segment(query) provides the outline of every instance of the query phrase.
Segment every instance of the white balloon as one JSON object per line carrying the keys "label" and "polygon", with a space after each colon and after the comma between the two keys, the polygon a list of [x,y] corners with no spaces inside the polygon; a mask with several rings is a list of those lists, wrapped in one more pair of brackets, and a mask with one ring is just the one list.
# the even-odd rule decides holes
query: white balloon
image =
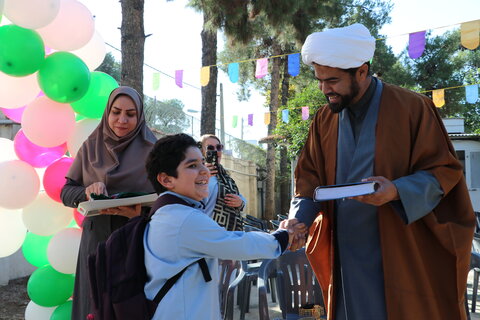
{"label": "white balloon", "polygon": [[40,183],[40,188],[39,190],[40,192],[45,190],[43,183],[43,179],[45,172],[48,167],[44,167],[46,168],[34,168],[37,173],[39,177]]}
{"label": "white balloon", "polygon": [[98,32],[96,31],[91,39],[86,45],[81,48],[70,52],[74,54],[82,59],[89,69],[90,71],[94,71],[98,67],[100,66],[104,59],[106,54],[106,48],[105,43],[103,39]]}
{"label": "white balloon", "polygon": [[4,161],[17,160],[18,160],[18,158],[15,152],[14,148],[14,144],[12,140],[0,137],[0,151],[1,149],[0,156],[0,162]]}
{"label": "white balloon", "polygon": [[76,266],[82,231],[77,228],[66,228],[54,235],[50,241],[47,248],[47,257],[52,267],[59,272],[67,274],[71,274],[75,273]]}
{"label": "white balloon", "polygon": [[67,148],[71,156],[75,157],[79,149],[83,143],[99,124],[101,119],[82,119],[76,123],[73,132],[67,140]]}
{"label": "white balloon", "polygon": [[57,306],[53,307],[46,307],[40,306],[36,304],[32,301],[30,301],[27,306],[25,310],[25,320],[50,320],[50,318]]}
{"label": "white balloon", "polygon": [[44,27],[53,21],[59,11],[60,5],[60,0],[5,0],[4,15],[15,24],[24,28],[33,29]]}
{"label": "white balloon", "polygon": [[11,109],[22,107],[31,102],[36,98],[40,91],[40,88],[37,79],[37,73],[32,74],[24,77],[12,77],[0,71],[0,107]]}
{"label": "white balloon", "polygon": [[53,200],[45,193],[41,192],[35,200],[29,205],[23,209],[23,221],[28,230],[33,233],[42,236],[47,236],[52,235],[64,228],[67,227],[73,218],[73,210]]}
{"label": "white balloon", "polygon": [[60,5],[60,9],[54,20],[46,26],[37,30],[44,41],[45,45],[53,49],[65,51],[70,51],[80,49],[88,43],[94,34],[95,29],[93,16],[87,7],[81,3],[75,0],[61,0]]}
{"label": "white balloon", "polygon": [[22,245],[25,239],[27,230],[24,224],[23,225],[21,210],[11,210],[0,208],[0,258],[8,256],[16,252]]}
{"label": "white balloon", "polygon": [[0,162],[0,207],[11,209],[19,209],[28,205],[34,201],[39,191],[40,183],[39,178],[34,168],[29,164],[20,160],[12,160],[10,161]]}

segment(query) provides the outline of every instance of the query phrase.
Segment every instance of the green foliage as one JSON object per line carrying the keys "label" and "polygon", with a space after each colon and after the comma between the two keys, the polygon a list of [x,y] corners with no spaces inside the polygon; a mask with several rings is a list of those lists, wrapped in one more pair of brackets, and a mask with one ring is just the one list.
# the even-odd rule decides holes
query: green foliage
{"label": "green foliage", "polygon": [[241,159],[253,161],[258,166],[262,168],[266,168],[266,151],[259,147],[240,139],[230,136],[229,145],[231,145],[234,153]]}
{"label": "green foliage", "polygon": [[[298,156],[305,142],[312,119],[319,108],[326,104],[326,99],[322,92],[319,90],[317,81],[313,81],[304,88],[300,92],[290,99],[287,106],[282,106],[279,111],[278,118],[279,119],[275,133],[281,137],[288,145],[288,157],[292,160]],[[289,110],[289,123],[286,123],[281,120],[281,110],[286,108]],[[306,120],[302,120],[301,106],[309,106],[309,119]]]}
{"label": "green foliage", "polygon": [[103,62],[102,63],[95,71],[100,71],[105,73],[113,77],[117,82],[118,83],[120,83],[121,77],[121,62],[116,61],[113,55],[109,52],[108,52],[105,57]]}
{"label": "green foliage", "polygon": [[149,127],[159,130],[165,133],[179,133],[184,132],[189,127],[190,121],[188,117],[183,111],[184,105],[180,100],[174,99],[162,101],[158,101],[149,97],[145,97],[144,106],[145,104],[145,115],[146,121]]}

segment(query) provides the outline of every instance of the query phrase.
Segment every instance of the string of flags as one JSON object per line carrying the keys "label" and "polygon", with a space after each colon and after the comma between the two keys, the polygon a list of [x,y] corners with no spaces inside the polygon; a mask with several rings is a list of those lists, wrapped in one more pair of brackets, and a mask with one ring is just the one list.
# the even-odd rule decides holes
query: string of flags
{"label": "string of flags", "polygon": [[[264,77],[268,74],[269,59],[287,56],[288,62],[288,73],[293,77],[298,76],[300,72],[300,53],[292,53],[254,59],[250,59],[223,64],[203,66],[200,71],[200,82],[201,86],[207,86],[210,79],[210,68],[222,65],[228,65],[228,71],[229,80],[233,83],[238,83],[240,63],[255,61],[256,66],[255,71],[255,76],[258,80]],[[461,45],[468,49],[473,50],[477,48],[480,44],[480,20],[476,20],[461,23],[460,31],[461,39],[460,38]],[[478,91],[478,83],[471,85],[461,86],[432,90],[427,90],[432,92],[432,99],[437,107],[442,107],[445,103],[445,90],[462,87],[466,87],[466,101],[469,103],[475,103],[479,100]],[[426,30],[409,33],[408,48],[408,54],[411,59],[418,59],[423,55],[426,43]],[[177,86],[183,89],[183,80],[184,70],[176,70],[174,79]],[[152,89],[155,91],[160,88],[160,72],[154,72],[152,79]],[[308,105],[302,108],[302,120],[307,120],[309,116],[309,112]],[[288,124],[289,118],[289,110],[286,109],[282,111],[282,121]],[[248,114],[247,119],[247,126],[253,126],[253,114]],[[264,125],[270,124],[270,112],[264,114]],[[233,116],[232,123],[232,127],[236,128],[238,124],[238,116]],[[445,28],[443,27],[433,29]],[[384,38],[376,40],[383,40]]]}

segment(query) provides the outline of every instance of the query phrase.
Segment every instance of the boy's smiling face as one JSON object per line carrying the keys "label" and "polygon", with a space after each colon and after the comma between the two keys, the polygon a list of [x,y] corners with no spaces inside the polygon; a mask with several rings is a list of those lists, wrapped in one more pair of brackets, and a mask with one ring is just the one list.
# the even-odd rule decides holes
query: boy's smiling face
{"label": "boy's smiling face", "polygon": [[208,196],[209,169],[204,164],[204,159],[199,147],[190,146],[185,153],[185,159],[181,161],[177,168],[177,177],[170,176],[163,172],[163,173],[158,174],[157,179],[168,190],[190,198],[194,200],[199,201]]}

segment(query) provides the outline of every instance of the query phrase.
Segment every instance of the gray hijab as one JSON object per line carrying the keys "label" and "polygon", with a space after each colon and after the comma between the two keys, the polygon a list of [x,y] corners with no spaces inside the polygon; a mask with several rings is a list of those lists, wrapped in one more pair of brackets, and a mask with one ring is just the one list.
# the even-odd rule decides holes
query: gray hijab
{"label": "gray hijab", "polygon": [[[103,182],[106,186],[109,195],[120,192],[154,192],[152,185],[148,180],[145,168],[145,160],[156,140],[154,135],[147,126],[145,121],[142,98],[135,89],[123,86],[113,90],[110,95],[103,115],[99,125],[82,145],[66,177],[81,184],[86,187],[95,182]],[[137,127],[125,137],[117,137],[108,125],[108,115],[115,99],[122,94],[128,96],[134,101],[137,111]]]}

